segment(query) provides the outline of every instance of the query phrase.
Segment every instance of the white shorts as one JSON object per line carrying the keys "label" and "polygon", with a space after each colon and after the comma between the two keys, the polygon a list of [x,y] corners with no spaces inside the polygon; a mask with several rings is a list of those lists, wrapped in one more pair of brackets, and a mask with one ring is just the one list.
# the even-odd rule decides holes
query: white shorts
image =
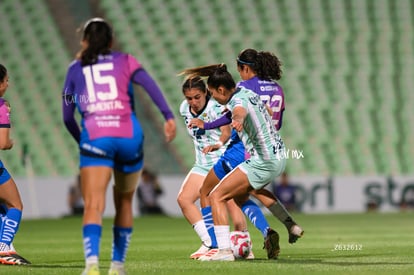
{"label": "white shorts", "polygon": [[251,159],[246,160],[237,167],[247,175],[249,182],[253,189],[257,190],[261,189],[270,183],[274,181],[276,177],[280,175],[284,171],[286,164],[286,159],[282,158],[271,160],[264,160],[254,157],[249,158]]}

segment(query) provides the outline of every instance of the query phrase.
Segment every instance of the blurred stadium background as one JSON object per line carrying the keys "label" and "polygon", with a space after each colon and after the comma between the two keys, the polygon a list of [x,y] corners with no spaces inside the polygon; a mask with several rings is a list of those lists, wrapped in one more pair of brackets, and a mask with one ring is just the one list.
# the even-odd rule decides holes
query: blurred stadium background
{"label": "blurred stadium background", "polygon": [[[177,114],[178,136],[170,145],[163,143],[161,117],[149,102],[145,92],[136,97],[137,112],[146,134],[145,156],[147,165],[159,173],[164,179],[183,176],[193,163],[193,148],[178,114],[178,107],[183,98],[180,90],[182,79],[176,75],[182,68],[224,62],[231,69],[235,80],[239,79],[236,69],[235,58],[242,49],[251,47],[276,53],[283,62],[284,75],[280,82],[285,89],[286,105],[282,135],[289,149],[303,152],[303,158],[288,160],[288,170],[292,178],[314,187],[314,177],[318,182],[338,178],[345,182],[380,182],[380,190],[371,197],[387,197],[386,191],[400,189],[402,198],[410,191],[414,192],[414,92],[414,0],[179,0],[84,0],[1,0],[0,5],[0,21],[2,37],[0,52],[0,62],[7,66],[10,74],[10,87],[5,97],[11,102],[14,144],[13,150],[1,152],[1,158],[13,175],[39,193],[41,182],[52,182],[46,189],[51,190],[54,181],[68,182],[77,174],[77,146],[64,128],[61,117],[61,91],[67,67],[78,49],[80,37],[76,31],[89,17],[100,16],[106,18],[115,28],[116,48],[134,54],[157,81]],[[390,178],[396,183],[393,189],[389,187]],[[176,194],[170,194],[173,201]]]}

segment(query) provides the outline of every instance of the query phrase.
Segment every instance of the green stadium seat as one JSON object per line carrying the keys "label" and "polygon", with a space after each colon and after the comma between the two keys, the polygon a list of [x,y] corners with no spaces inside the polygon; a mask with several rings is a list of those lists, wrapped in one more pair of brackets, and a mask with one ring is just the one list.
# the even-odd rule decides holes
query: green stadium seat
{"label": "green stadium seat", "polygon": [[[406,138],[414,135],[412,128],[414,114],[411,107],[414,103],[413,87],[414,59],[413,5],[412,1],[366,0],[335,1],[323,0],[237,1],[167,1],[101,0],[99,4],[104,14],[114,25],[117,40],[121,48],[137,56],[144,66],[157,80],[177,114],[182,98],[181,87],[182,77],[176,77],[177,73],[184,68],[221,62],[225,62],[238,81],[239,77],[234,64],[235,55],[244,48],[252,47],[277,53],[283,63],[283,78],[279,81],[285,90],[286,110],[282,134],[288,146],[305,148],[305,159],[288,162],[295,174],[355,174],[413,173],[414,142]],[[65,73],[61,64],[69,64],[71,59],[44,1],[6,1],[1,5],[5,15],[0,18],[3,34],[9,38],[2,48],[5,63],[12,74],[12,86],[8,95],[13,107],[16,141],[35,144],[34,166],[39,173],[50,174],[73,173],[77,167],[76,146],[61,124],[60,93]],[[175,151],[188,168],[192,165],[192,157],[187,157],[192,148],[184,131],[177,138]],[[25,171],[20,164],[17,153],[7,153],[5,159],[19,174]],[[153,155],[156,163],[169,161],[151,152],[159,149],[163,141],[156,141],[146,149],[146,155]],[[32,132],[31,127],[47,122],[39,133]],[[38,109],[47,110],[47,116],[38,115]],[[142,122],[148,128],[152,120]],[[29,129],[21,121],[29,124]],[[42,158],[50,159],[42,162]]]}

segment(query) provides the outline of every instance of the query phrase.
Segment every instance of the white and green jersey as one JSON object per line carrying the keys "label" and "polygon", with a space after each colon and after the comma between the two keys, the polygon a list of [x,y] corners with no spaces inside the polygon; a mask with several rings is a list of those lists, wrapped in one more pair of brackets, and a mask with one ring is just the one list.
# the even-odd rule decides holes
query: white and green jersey
{"label": "white and green jersey", "polygon": [[[222,145],[221,149],[205,154],[202,151],[205,146],[216,144],[218,142],[221,135],[221,131],[219,128],[215,129],[207,130],[196,128],[189,129],[191,128],[186,127],[188,132],[193,141],[195,150],[195,164],[202,167],[206,167],[209,169],[216,163],[227,147]],[[207,103],[204,109],[197,115],[191,114],[190,107],[186,100],[183,101],[180,106],[180,113],[184,120],[185,125],[187,126],[191,119],[196,118],[200,119],[206,122],[210,122],[220,118],[225,108],[212,98],[210,98]]]}
{"label": "white and green jersey", "polygon": [[282,149],[283,143],[278,132],[275,127],[271,117],[268,112],[263,102],[258,94],[243,87],[239,87],[233,95],[227,104],[227,108],[231,111],[236,107],[240,106],[247,110],[247,115],[243,123],[243,130],[237,133],[245,146],[247,151],[253,156],[255,155],[264,160],[278,159],[279,150]]}

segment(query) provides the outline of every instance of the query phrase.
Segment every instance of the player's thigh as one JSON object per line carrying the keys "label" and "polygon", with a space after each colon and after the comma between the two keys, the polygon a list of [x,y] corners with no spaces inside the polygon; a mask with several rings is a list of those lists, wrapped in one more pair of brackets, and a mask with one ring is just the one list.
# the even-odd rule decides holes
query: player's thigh
{"label": "player's thigh", "polygon": [[248,193],[252,190],[247,177],[245,173],[238,168],[236,168],[220,181],[220,183],[211,191],[210,196],[211,198],[217,200],[228,200],[233,198],[237,198],[244,195]]}
{"label": "player's thigh", "polygon": [[211,169],[205,178],[201,188],[201,195],[207,196],[210,191],[218,184],[220,180],[217,176],[214,170],[215,169]]}
{"label": "player's thigh", "polygon": [[10,176],[6,181],[1,183],[0,186],[0,200],[6,204],[8,208],[16,208],[21,210],[23,206],[21,198],[17,187],[14,181]]}
{"label": "player's thigh", "polygon": [[106,191],[112,175],[112,168],[105,166],[87,166],[81,168],[80,172],[81,178],[81,185],[83,197],[86,205],[90,202],[95,201],[100,202],[104,202],[105,198]]}
{"label": "player's thigh", "polygon": [[114,172],[114,176],[115,182],[114,189],[118,192],[122,193],[133,192],[137,188],[139,181],[139,179],[142,173],[142,168],[141,170],[131,173],[126,173],[116,170]]}
{"label": "player's thigh", "polygon": [[200,196],[200,189],[204,181],[206,174],[207,171],[203,172],[198,172],[193,169],[187,174],[187,175],[182,184],[180,190],[178,194],[178,200],[181,201],[181,200],[195,202]]}

